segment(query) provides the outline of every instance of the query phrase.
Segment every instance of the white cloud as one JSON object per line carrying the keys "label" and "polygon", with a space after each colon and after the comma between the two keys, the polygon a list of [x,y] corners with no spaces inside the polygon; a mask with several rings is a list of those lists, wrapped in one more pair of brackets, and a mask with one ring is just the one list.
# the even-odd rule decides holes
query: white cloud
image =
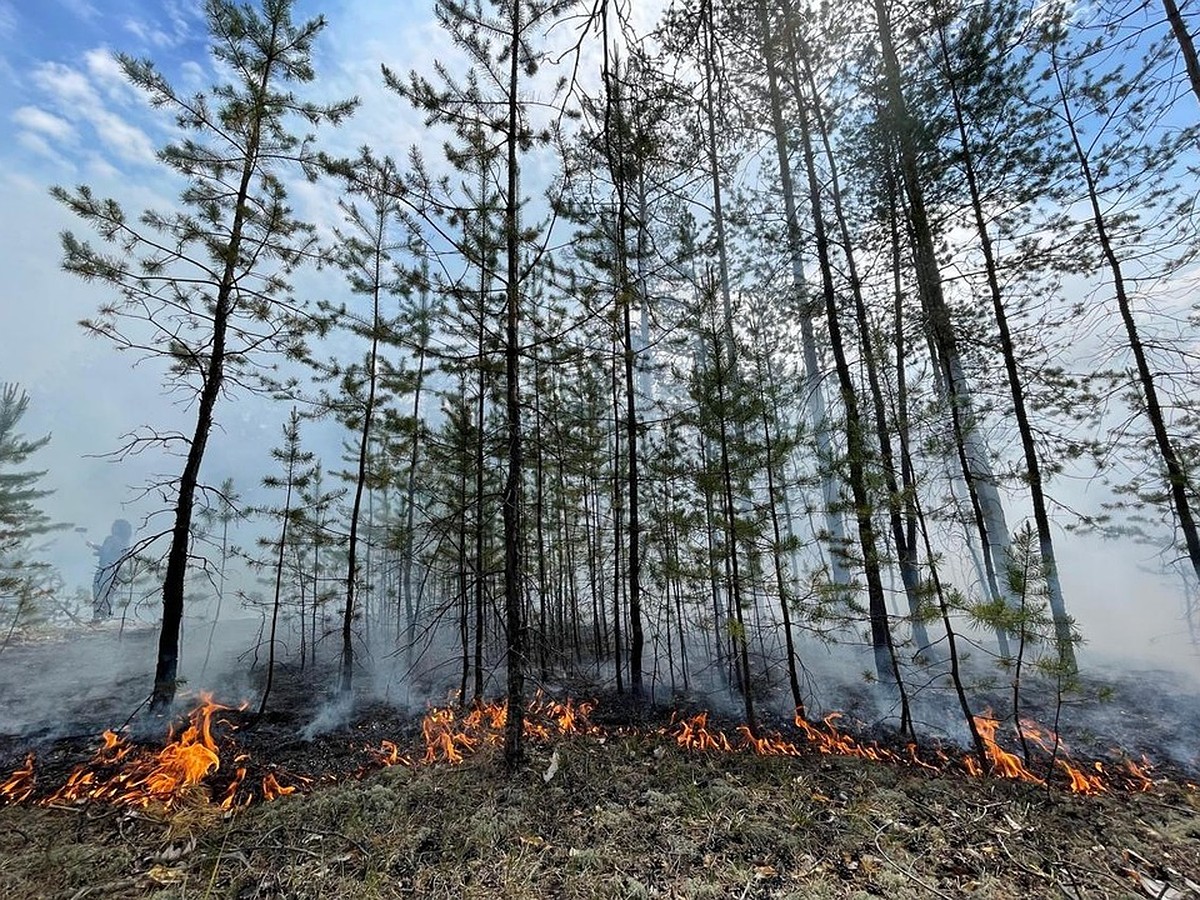
{"label": "white cloud", "polygon": [[74,109],[81,113],[85,112],[87,107],[99,104],[100,100],[88,79],[79,71],[63,64],[54,62],[47,62],[38,66],[33,73],[34,83],[40,88],[53,96],[60,105],[67,109]]}
{"label": "white cloud", "polygon": [[99,109],[88,114],[88,118],[102,142],[124,159],[134,163],[151,164],[155,162],[155,148],[153,143],[145,132],[110,111]]}
{"label": "white cloud", "polygon": [[190,91],[197,91],[207,87],[208,75],[204,67],[198,62],[194,60],[186,60],[180,66],[182,86]]}
{"label": "white cloud", "polygon": [[86,171],[90,177],[101,180],[115,180],[119,178],[120,174],[119,170],[112,165],[100,155],[92,153],[88,158]]}
{"label": "white cloud", "polygon": [[[53,97],[60,113],[70,119],[87,121],[103,144],[125,161],[143,164],[155,162],[154,144],[144,131],[107,108],[91,80],[79,70],[59,63],[47,62],[36,68],[33,74],[34,83]],[[89,70],[97,80],[106,81],[119,76],[119,66],[108,51],[97,50],[88,52],[84,59]]]}
{"label": "white cloud", "polygon": [[74,171],[74,165],[50,145],[42,135],[29,131],[20,131],[17,137],[17,142],[26,149],[37,155],[47,159],[59,166],[69,171]]}
{"label": "white cloud", "polygon": [[130,17],[124,20],[123,26],[126,31],[132,34],[146,47],[171,48],[180,46],[192,36],[194,24],[202,21],[203,15],[200,10],[202,4],[191,2],[180,3],[175,0],[166,0],[156,12],[164,14],[170,23],[165,24],[155,21]]}
{"label": "white cloud", "polygon": [[84,57],[85,65],[89,74],[97,81],[101,83],[110,90],[119,89],[120,93],[125,94],[129,93],[129,85],[120,64],[114,55],[106,48],[96,48],[85,52]]}
{"label": "white cloud", "polygon": [[125,21],[124,28],[145,45],[152,45],[158,47],[173,47],[177,42],[176,38],[154,25],[131,18]]}
{"label": "white cloud", "polygon": [[40,108],[32,106],[22,106],[12,114],[13,121],[21,128],[61,142],[74,141],[76,137],[75,128],[68,121]]}
{"label": "white cloud", "polygon": [[177,43],[181,43],[193,34],[193,24],[202,24],[205,19],[201,4],[186,0],[182,2],[178,0],[166,0],[164,7],[174,30]]}
{"label": "white cloud", "polygon": [[59,0],[60,4],[78,18],[83,20],[90,21],[96,18],[99,14],[99,9],[87,0]]}

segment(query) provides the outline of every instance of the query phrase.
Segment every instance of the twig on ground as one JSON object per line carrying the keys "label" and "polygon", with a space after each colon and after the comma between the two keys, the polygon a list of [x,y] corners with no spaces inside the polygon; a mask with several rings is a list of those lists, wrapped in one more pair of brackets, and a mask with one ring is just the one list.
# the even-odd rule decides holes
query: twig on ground
{"label": "twig on ground", "polygon": [[942,891],[920,878],[910,869],[893,860],[882,848],[880,839],[891,823],[885,823],[876,832],[873,843],[881,858],[888,865],[901,874],[908,878],[913,882],[932,894],[947,900],[957,900],[953,896]]}

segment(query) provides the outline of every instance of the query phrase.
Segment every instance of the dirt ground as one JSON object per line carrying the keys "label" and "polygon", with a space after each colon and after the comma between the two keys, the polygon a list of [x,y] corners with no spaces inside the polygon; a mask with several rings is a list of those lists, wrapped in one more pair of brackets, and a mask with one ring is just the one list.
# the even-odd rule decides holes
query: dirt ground
{"label": "dirt ground", "polygon": [[[651,897],[674,898],[975,898],[1153,898],[1200,900],[1200,796],[1188,767],[1161,768],[1151,792],[1113,791],[1080,798],[1063,790],[890,763],[808,753],[790,759],[682,750],[663,729],[671,710],[630,706],[619,697],[604,697],[593,717],[610,735],[567,737],[530,745],[526,766],[509,776],[489,749],[461,763],[364,771],[365,748],[388,738],[420,756],[420,710],[379,702],[364,703],[324,734],[303,734],[316,711],[317,679],[283,668],[269,714],[251,727],[250,713],[227,713],[231,746],[250,755],[255,777],[274,771],[283,783],[302,773],[313,779],[303,793],[225,814],[204,794],[170,812],[92,806],[0,806],[0,897],[9,898],[516,898]],[[120,641],[123,659],[104,683],[79,677],[89,667],[113,662],[111,634],[15,645],[0,663],[0,772],[9,772],[35,748],[40,787],[57,785],[95,750],[98,730],[126,719],[145,687],[146,635],[134,630]],[[1195,707],[1181,702],[1159,712],[1137,690],[1147,679],[1131,678],[1117,692],[1104,719],[1088,718],[1092,733],[1076,731],[1082,744],[1109,748],[1131,724],[1150,748],[1180,744],[1179,759],[1194,759]],[[163,721],[135,728],[133,739],[161,747]],[[223,765],[211,787],[217,792],[230,767]]]}
{"label": "dirt ground", "polygon": [[15,898],[322,898],[447,897],[574,898],[591,897],[740,898],[1049,898],[1200,897],[1200,797],[1194,788],[1163,782],[1151,793],[1081,797],[1010,782],[931,774],[896,765],[820,756],[785,759],[682,751],[667,738],[645,736],[604,740],[582,737],[532,749],[526,766],[514,776],[505,776],[494,753],[484,752],[459,765],[387,769],[357,781],[285,798],[227,815],[209,806],[186,806],[170,815],[99,808],[49,809],[17,807],[0,808],[0,896]]}

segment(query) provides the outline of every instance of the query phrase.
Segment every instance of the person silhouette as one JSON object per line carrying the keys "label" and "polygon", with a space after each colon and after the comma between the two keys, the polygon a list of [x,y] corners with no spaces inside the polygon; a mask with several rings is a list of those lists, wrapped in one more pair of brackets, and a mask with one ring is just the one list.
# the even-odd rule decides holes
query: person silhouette
{"label": "person silhouette", "polygon": [[119,570],[129,549],[132,533],[132,528],[129,522],[123,519],[113,521],[110,534],[101,545],[88,543],[98,557],[96,571],[93,583],[93,622],[99,622],[111,617],[113,612],[112,597],[115,591]]}

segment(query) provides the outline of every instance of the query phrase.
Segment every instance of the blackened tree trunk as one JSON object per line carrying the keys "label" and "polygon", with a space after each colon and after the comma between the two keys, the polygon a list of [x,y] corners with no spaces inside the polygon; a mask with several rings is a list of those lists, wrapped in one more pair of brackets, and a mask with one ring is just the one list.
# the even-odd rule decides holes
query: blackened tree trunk
{"label": "blackened tree trunk", "polygon": [[961,156],[984,261],[989,293],[996,322],[1017,425],[1026,465],[1026,478],[1028,482],[1060,660],[1066,669],[1073,671],[1076,667],[1072,622],[1068,616],[1058,571],[1044,491],[1041,467],[1025,395],[1025,386],[1020,373],[1014,343],[1000,286],[996,253],[987,225],[981,193],[958,86],[948,48],[944,25],[939,19],[937,29],[946,82],[949,87],[960,144]]}
{"label": "blackened tree trunk", "polygon": [[503,518],[505,549],[504,585],[507,689],[507,714],[504,751],[505,765],[512,771],[521,763],[523,755],[525,636],[524,632],[522,594],[523,582],[522,555],[522,444],[519,371],[520,363],[519,331],[521,274],[520,270],[519,179],[520,106],[518,92],[522,52],[522,0],[511,2],[507,116],[507,190],[505,214],[506,286],[505,371],[508,469],[503,496]]}
{"label": "blackened tree trunk", "polygon": [[[226,341],[244,220],[244,211],[255,166],[259,133],[257,128],[252,135],[239,184],[224,271],[218,288],[212,323],[211,351],[197,410],[197,418],[179,485],[163,587],[163,616],[159,639],[153,690],[150,705],[151,711],[160,712],[169,708],[174,698],[178,673],[180,628],[182,619],[192,516],[201,465],[213,422],[215,406],[223,384]],[[265,90],[270,65],[264,67],[260,91]]]}
{"label": "blackened tree trunk", "polygon": [[1110,224],[1102,209],[1097,181],[1087,153],[1082,144],[1066,89],[1063,83],[1057,59],[1051,56],[1065,122],[1088,195],[1088,200],[1103,256],[1113,281],[1113,287],[1128,344],[1134,360],[1145,413],[1151,427],[1155,444],[1167,474],[1167,487],[1190,561],[1198,579],[1200,579],[1200,537],[1189,495],[1195,492],[1168,431],[1166,419],[1144,344],[1134,317],[1123,268],[1110,232]]}

